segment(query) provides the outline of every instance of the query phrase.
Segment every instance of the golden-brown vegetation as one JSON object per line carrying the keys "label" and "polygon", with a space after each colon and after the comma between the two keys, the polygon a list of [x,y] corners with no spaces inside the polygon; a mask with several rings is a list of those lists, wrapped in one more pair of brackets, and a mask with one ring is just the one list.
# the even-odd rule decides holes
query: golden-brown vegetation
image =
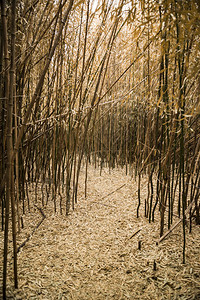
{"label": "golden-brown vegetation", "polygon": [[[102,171],[104,164],[111,168],[121,166],[134,171],[134,176],[138,176],[138,205],[136,214],[139,218],[141,200],[141,175],[148,174],[148,195],[145,201],[145,215],[150,222],[155,220],[155,209],[160,211],[160,237],[171,228],[176,213],[182,222],[183,234],[183,262],[185,262],[185,247],[186,243],[185,226],[186,219],[189,215],[191,231],[193,222],[200,223],[199,208],[200,174],[200,103],[199,99],[200,85],[200,8],[199,1],[162,0],[118,1],[66,0],[28,1],[1,1],[0,43],[0,182],[2,231],[4,229],[4,259],[3,292],[6,298],[7,254],[9,223],[12,224],[13,243],[15,266],[15,284],[17,288],[17,234],[21,229],[21,218],[30,208],[29,186],[34,182],[36,195],[38,186],[42,183],[42,203],[45,207],[50,200],[54,203],[54,210],[67,215],[71,206],[74,210],[76,202],[81,163],[86,160],[85,196],[87,192],[87,165],[91,162]],[[10,205],[12,219],[10,221]]]}

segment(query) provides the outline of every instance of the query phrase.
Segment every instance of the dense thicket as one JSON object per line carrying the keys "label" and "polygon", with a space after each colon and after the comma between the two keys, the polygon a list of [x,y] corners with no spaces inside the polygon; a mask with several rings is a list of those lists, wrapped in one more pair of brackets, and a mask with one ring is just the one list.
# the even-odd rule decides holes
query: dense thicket
{"label": "dense thicket", "polygon": [[[54,210],[67,215],[77,201],[78,182],[81,163],[86,162],[86,184],[85,193],[87,193],[87,164],[92,162],[102,170],[104,164],[110,167],[123,166],[138,178],[138,202],[137,217],[140,212],[140,203],[145,200],[140,198],[140,178],[144,173],[149,177],[148,194],[145,203],[145,216],[149,218],[149,222],[154,221],[155,210],[160,209],[160,236],[164,235],[165,225],[169,230],[174,220],[173,216],[178,214],[183,224],[183,263],[185,259],[185,219],[190,215],[190,231],[192,227],[192,218],[199,225],[200,157],[200,67],[200,8],[199,1],[162,0],[118,1],[60,0],[1,1],[0,40],[0,166],[1,222],[4,233],[4,276],[3,291],[6,296],[7,252],[9,223],[12,223],[13,244],[15,263],[15,284],[17,288],[17,234],[20,230],[21,216],[37,202],[37,193],[40,188],[42,194],[41,205],[45,206],[51,201],[54,205]],[[35,199],[29,199],[29,185],[34,182]],[[10,220],[10,206],[12,221]]]}

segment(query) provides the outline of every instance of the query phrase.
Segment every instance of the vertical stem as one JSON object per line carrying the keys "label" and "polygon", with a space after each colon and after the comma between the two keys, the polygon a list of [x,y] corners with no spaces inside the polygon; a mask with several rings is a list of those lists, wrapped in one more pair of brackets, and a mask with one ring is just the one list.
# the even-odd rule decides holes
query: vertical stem
{"label": "vertical stem", "polygon": [[9,109],[8,113],[10,116],[9,115],[8,132],[9,132],[8,151],[9,164],[12,164],[8,167],[12,169],[10,171],[9,169],[10,175],[10,182],[9,182],[11,190],[11,199],[12,221],[12,229],[14,260],[14,274],[15,288],[18,288],[17,267],[17,255],[16,234],[16,216],[14,198],[14,172],[13,174],[14,165],[11,159],[13,146],[12,145],[12,117],[13,105],[14,91],[15,85],[14,81],[15,75],[14,77],[15,67],[15,32],[16,4],[16,0],[12,0],[11,10],[12,14],[11,23],[11,54],[10,75],[10,86],[9,105]]}
{"label": "vertical stem", "polygon": [[139,173],[138,184],[138,199],[137,214],[137,218],[139,218],[139,210],[141,202],[140,196],[140,192],[141,180],[141,173]]}
{"label": "vertical stem", "polygon": [[8,69],[9,67],[8,46],[7,25],[6,14],[5,4],[6,0],[1,0],[1,8],[2,28],[2,32],[4,44],[5,76],[5,101],[7,101],[7,135],[6,139],[7,143],[7,162],[6,185],[6,190],[5,213],[5,217],[4,240],[4,246],[3,269],[3,299],[6,299],[7,271],[7,266],[8,244],[9,221],[9,208],[10,204],[11,186],[11,169],[12,135],[12,104],[10,101],[13,99],[9,98],[9,74]]}
{"label": "vertical stem", "polygon": [[180,189],[179,192],[181,195],[182,208],[182,212],[183,222],[182,221],[183,229],[183,263],[185,263],[185,252],[186,242],[185,221],[185,210],[186,206],[185,189],[185,183],[184,176],[185,170],[184,163],[185,165],[184,158],[184,118],[185,104],[184,91],[183,84],[184,80],[183,76],[184,72],[183,71],[184,61],[185,49],[185,45],[183,45],[182,56],[182,65],[181,62],[181,51],[180,47],[179,26],[179,17],[177,13],[176,7],[177,1],[175,1],[175,10],[176,20],[177,40],[177,47],[178,59],[179,79],[179,103],[180,113],[181,123],[180,144],[180,187],[182,188],[182,192]]}

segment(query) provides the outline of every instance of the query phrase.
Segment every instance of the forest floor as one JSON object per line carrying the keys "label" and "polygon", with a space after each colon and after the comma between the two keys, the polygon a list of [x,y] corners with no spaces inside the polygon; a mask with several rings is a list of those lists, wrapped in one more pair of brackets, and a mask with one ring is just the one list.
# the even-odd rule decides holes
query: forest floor
{"label": "forest floor", "polygon": [[[140,217],[136,219],[137,197],[137,183],[121,169],[113,169],[109,175],[108,169],[103,169],[101,177],[98,170],[89,166],[88,179],[88,192],[86,200],[84,194],[84,185],[85,175],[84,168],[81,172],[78,200],[74,211],[67,216],[54,213],[50,203],[47,208],[42,208],[46,218],[31,236],[28,242],[21,249],[18,255],[18,267],[19,289],[14,291],[13,284],[12,244],[10,237],[9,246],[10,250],[9,254],[7,291],[8,299],[36,299],[47,300],[56,299],[93,300],[116,299],[200,299],[200,226],[194,226],[191,235],[187,230],[186,251],[186,263],[182,265],[182,226],[180,225],[163,241],[156,246],[156,242],[159,238],[159,215],[157,211],[155,223],[149,223],[144,216],[144,207],[142,202],[140,213]],[[24,228],[18,237],[18,246],[22,243],[42,218],[39,210],[33,208],[24,217]],[[0,285],[2,285],[3,232],[0,232]],[[145,177],[142,181],[141,199],[143,203],[148,190]],[[141,250],[138,249],[138,241],[141,241]],[[39,206],[39,196],[37,206]]]}

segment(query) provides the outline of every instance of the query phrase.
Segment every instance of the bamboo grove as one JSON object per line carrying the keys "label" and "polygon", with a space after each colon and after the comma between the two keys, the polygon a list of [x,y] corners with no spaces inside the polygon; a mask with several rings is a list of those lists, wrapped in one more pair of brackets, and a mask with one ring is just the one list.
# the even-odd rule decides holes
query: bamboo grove
{"label": "bamboo grove", "polygon": [[[200,98],[200,8],[199,1],[161,0],[121,0],[117,1],[67,0],[56,1],[52,0],[8,1],[1,0],[0,45],[0,161],[1,226],[4,234],[3,294],[6,299],[7,260],[9,231],[12,231],[15,285],[17,289],[17,236],[21,229],[23,217],[39,200],[41,206],[52,205],[52,209],[66,216],[71,208],[75,208],[81,164],[86,165],[85,196],[87,196],[87,167],[90,162],[101,171],[104,166],[111,168],[125,167],[127,173],[132,169],[133,181],[137,177],[138,191],[138,207],[136,213],[138,217],[143,213],[140,205],[145,202],[145,215],[149,221],[160,222],[160,237],[169,230],[178,217],[182,222],[183,234],[183,264],[185,260],[186,232],[186,219],[189,218],[191,232],[193,223],[200,224],[199,207],[200,179]],[[148,176],[148,196],[143,200],[140,195],[142,176]],[[35,190],[35,198],[30,198],[29,191],[31,185]],[[160,219],[155,218],[155,210],[159,211]],[[43,196],[38,200],[39,192]]]}

